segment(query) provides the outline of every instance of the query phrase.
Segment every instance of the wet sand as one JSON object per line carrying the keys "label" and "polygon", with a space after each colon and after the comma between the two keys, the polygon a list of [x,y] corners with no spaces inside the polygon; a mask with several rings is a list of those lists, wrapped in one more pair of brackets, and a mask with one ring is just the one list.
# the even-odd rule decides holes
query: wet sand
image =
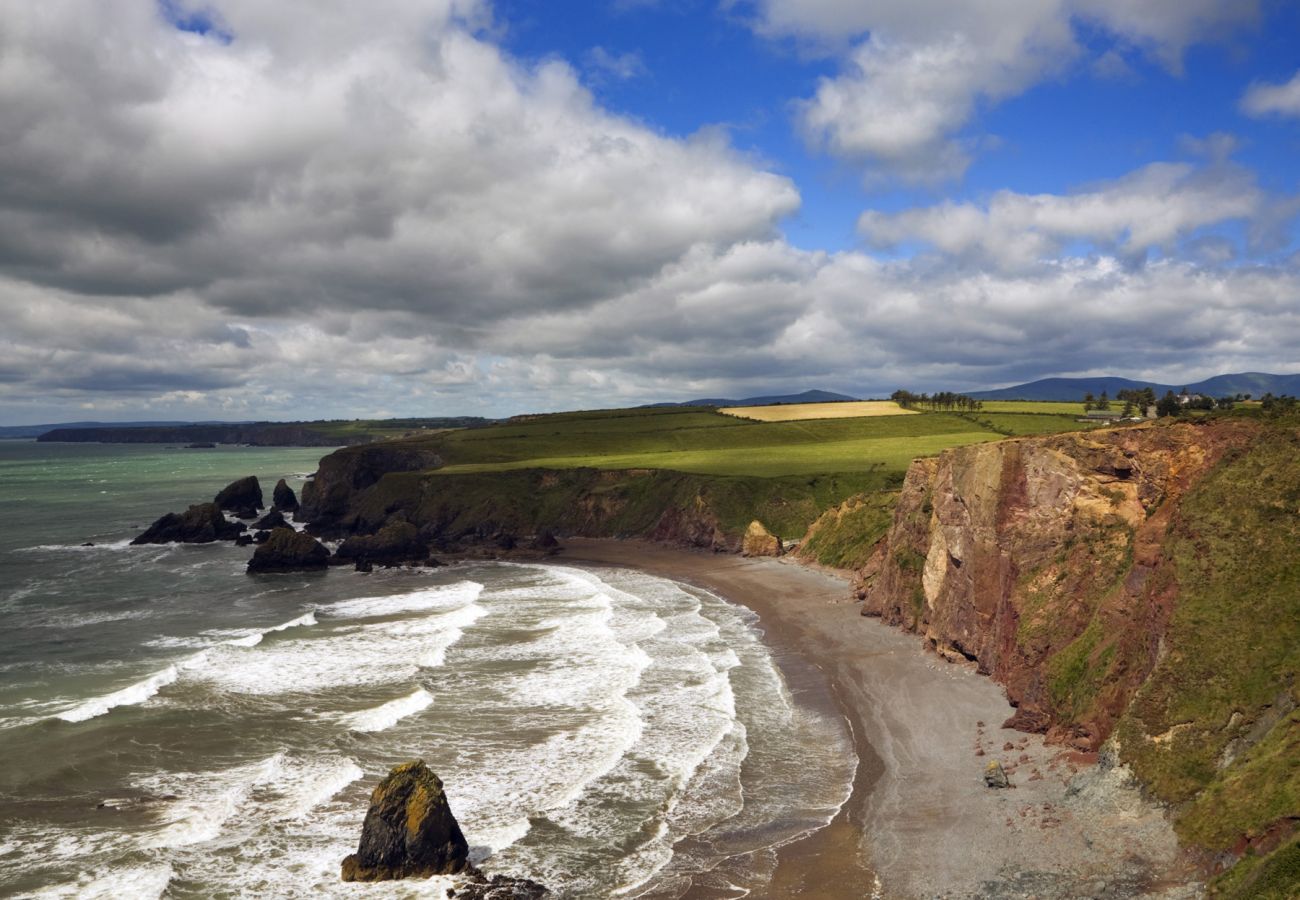
{"label": "wet sand", "polygon": [[[639,541],[569,539],[556,562],[630,567],[703,587],[753,610],[793,689],[819,678],[852,727],[860,762],[852,796],[831,825],[781,849],[768,898],[1070,897],[1199,896],[1162,811],[1144,802],[1120,769],[1105,773],[1086,759],[1043,744],[1041,737],[1000,727],[1013,712],[1000,686],[968,666],[950,663],[923,650],[920,639],[858,614],[845,577],[785,560],[755,559],[687,550]],[[984,766],[996,758],[1007,767],[1015,788],[992,791],[983,782]],[[1091,772],[1084,789],[1066,790],[1076,771]],[[688,895],[703,900],[711,895],[703,891]]]}

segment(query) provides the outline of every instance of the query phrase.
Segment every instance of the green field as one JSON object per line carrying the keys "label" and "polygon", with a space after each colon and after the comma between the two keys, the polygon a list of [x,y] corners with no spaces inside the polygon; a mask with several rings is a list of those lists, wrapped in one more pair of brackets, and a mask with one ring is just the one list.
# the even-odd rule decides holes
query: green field
{"label": "green field", "polygon": [[[983,400],[980,413],[1019,413],[1080,416],[1084,413],[1083,402],[1023,401]],[[1112,400],[1112,406],[1117,410],[1122,410],[1123,404]]]}
{"label": "green field", "polygon": [[415,437],[445,464],[437,471],[449,475],[538,468],[660,469],[702,474],[769,477],[829,473],[876,472],[903,473],[914,458],[937,454],[948,448],[1003,438],[1009,434],[1028,434],[1082,427],[1067,417],[1056,415],[961,415],[941,413],[775,422],[749,421],[701,409],[617,410],[522,417],[500,425]]}

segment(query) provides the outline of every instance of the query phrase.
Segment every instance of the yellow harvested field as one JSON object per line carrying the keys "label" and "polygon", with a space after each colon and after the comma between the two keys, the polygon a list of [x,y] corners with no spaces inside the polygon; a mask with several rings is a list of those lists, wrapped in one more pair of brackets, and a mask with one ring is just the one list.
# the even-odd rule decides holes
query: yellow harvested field
{"label": "yellow harvested field", "polygon": [[719,413],[762,422],[783,422],[803,420],[873,417],[915,414],[919,411],[904,409],[893,401],[847,401],[837,402],[720,408]]}

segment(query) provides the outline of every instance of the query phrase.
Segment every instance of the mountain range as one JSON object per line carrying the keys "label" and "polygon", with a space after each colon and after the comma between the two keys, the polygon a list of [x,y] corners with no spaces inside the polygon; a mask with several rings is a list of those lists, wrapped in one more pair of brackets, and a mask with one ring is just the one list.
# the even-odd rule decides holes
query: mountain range
{"label": "mountain range", "polygon": [[1104,391],[1113,397],[1121,390],[1151,387],[1160,395],[1171,390],[1179,394],[1185,387],[1189,392],[1214,397],[1248,394],[1257,398],[1267,393],[1295,396],[1300,393],[1300,374],[1278,375],[1263,373],[1239,373],[1218,375],[1198,382],[1179,384],[1166,384],[1115,377],[1049,378],[1000,389],[970,392],[969,397],[985,400],[1080,401],[1086,393],[1098,395]]}

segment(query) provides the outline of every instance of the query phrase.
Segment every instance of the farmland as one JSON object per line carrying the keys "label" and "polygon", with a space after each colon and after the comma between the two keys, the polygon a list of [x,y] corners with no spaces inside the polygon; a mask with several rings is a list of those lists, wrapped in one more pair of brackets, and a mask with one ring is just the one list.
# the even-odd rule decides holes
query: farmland
{"label": "farmland", "polygon": [[820,419],[856,418],[918,414],[916,410],[905,409],[892,400],[879,401],[864,401],[766,405],[767,406],[723,407],[717,411],[723,414],[763,422],[778,422]]}

